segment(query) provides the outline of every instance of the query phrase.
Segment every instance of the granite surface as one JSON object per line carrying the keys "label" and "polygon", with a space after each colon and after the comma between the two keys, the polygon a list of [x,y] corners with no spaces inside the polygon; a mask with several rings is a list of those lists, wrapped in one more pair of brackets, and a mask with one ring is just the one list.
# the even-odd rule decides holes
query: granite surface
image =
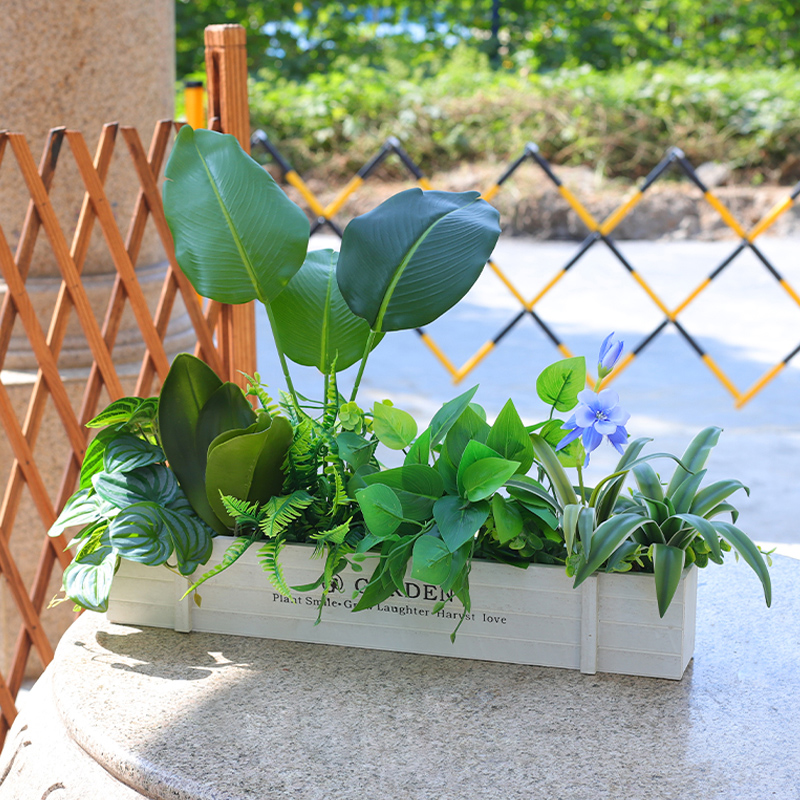
{"label": "granite surface", "polygon": [[[147,798],[297,800],[441,798],[443,800],[796,800],[800,798],[800,561],[776,557],[773,569],[773,609],[766,609],[756,578],[745,565],[733,563],[701,571],[695,657],[681,682],[112,625],[99,615],[86,614],[65,635],[46,675],[52,685],[51,701],[69,735],[94,761]],[[74,789],[55,796],[92,800],[103,795]],[[17,742],[30,709],[23,712],[10,735]],[[41,794],[8,795],[0,782],[0,798],[33,799]],[[3,754],[0,777],[8,773],[9,748]],[[51,693],[47,680],[33,691]]]}

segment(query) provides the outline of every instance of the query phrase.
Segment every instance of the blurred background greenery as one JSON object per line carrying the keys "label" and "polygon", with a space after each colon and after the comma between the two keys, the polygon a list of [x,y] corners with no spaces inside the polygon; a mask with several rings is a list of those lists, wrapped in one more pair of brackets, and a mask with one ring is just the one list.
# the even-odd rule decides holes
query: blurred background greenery
{"label": "blurred background greenery", "polygon": [[363,5],[324,1],[176,0],[178,76],[195,78],[203,68],[203,28],[210,23],[235,22],[247,28],[253,126],[264,128],[298,170],[333,177],[353,173],[388,135],[395,134],[427,173],[450,168],[464,160],[506,160],[533,140],[554,163],[587,165],[608,176],[640,176],[653,167],[670,145],[679,144],[693,162],[724,161],[734,168],[740,181],[789,183],[800,178],[799,115],[800,6],[793,0],[617,0],[602,4],[589,0],[500,0],[392,3],[382,0]]}

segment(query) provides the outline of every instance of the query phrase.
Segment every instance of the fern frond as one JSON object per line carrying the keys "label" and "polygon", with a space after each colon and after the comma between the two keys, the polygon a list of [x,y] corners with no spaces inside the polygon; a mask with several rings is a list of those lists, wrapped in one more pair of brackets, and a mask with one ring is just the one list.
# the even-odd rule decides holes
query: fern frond
{"label": "fern frond", "polygon": [[282,567],[279,560],[279,556],[285,545],[285,541],[281,538],[268,541],[259,549],[258,553],[259,561],[263,570],[274,587],[280,594],[293,600],[290,588],[285,580]]}
{"label": "fern frond", "polygon": [[351,518],[329,530],[321,531],[310,534],[309,538],[316,542],[315,550],[312,557],[317,558],[321,557],[325,545],[334,546],[340,545],[344,543],[350,528]]}
{"label": "fern frond", "polygon": [[248,396],[253,396],[257,397],[263,409],[272,416],[280,414],[280,405],[266,392],[266,385],[262,384],[260,374],[256,372],[253,377],[245,372],[240,370],[239,372],[247,379],[248,384],[246,394]]}
{"label": "fern frond", "polygon": [[230,495],[223,495],[220,493],[222,503],[229,515],[235,519],[237,523],[242,522],[250,522],[257,524],[259,520],[259,502],[250,502],[236,498]]}
{"label": "fern frond", "polygon": [[249,537],[238,537],[234,541],[227,549],[223,557],[222,562],[205,573],[189,587],[181,599],[185,598],[191,591],[195,590],[207,580],[223,571],[229,567],[243,555],[250,546],[254,543],[256,536]]}
{"label": "fern frond", "polygon": [[286,530],[290,524],[299,518],[304,510],[312,504],[313,498],[303,490],[298,490],[287,496],[273,497],[263,506],[262,511],[263,516],[259,523],[260,530],[266,539],[274,539]]}
{"label": "fern frond", "polygon": [[339,412],[340,398],[338,390],[335,365],[337,360],[334,358],[330,373],[327,377],[326,386],[325,408],[321,422],[322,427],[328,430],[333,429]]}

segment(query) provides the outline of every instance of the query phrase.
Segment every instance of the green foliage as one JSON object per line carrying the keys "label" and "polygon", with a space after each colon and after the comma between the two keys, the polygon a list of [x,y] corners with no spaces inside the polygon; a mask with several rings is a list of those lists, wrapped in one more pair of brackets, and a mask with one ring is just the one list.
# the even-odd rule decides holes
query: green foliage
{"label": "green foliage", "polygon": [[166,465],[164,452],[155,435],[155,403],[137,398],[124,398],[115,402],[91,422],[92,427],[111,426],[100,431],[89,450],[82,470],[81,487],[69,500],[48,533],[55,537],[69,528],[83,526],[70,543],[75,549],[74,561],[64,572],[63,586],[66,597],[81,607],[97,611],[106,611],[113,576],[121,557],[149,565],[165,564],[174,554],[177,570],[187,576],[210,557],[213,532],[194,511],[180,487],[173,471]]}
{"label": "green foliage", "polygon": [[635,177],[645,175],[672,145],[679,145],[694,164],[718,160],[746,170],[789,168],[800,128],[795,110],[800,100],[800,81],[794,59],[774,68],[757,61],[745,68],[726,62],[694,67],[683,60],[660,64],[643,61],[604,73],[589,65],[565,67],[557,63],[550,72],[492,70],[483,56],[468,49],[454,50],[427,78],[423,71],[390,61],[382,69],[352,62],[338,71],[313,74],[299,84],[267,72],[251,85],[252,125],[264,130],[301,174],[317,167],[322,174],[339,179],[351,176],[390,135],[397,136],[412,158],[429,174],[451,168],[466,160],[506,160],[518,156],[528,142],[535,142],[552,164],[587,165],[610,176]]}
{"label": "green foliage", "polygon": [[531,2],[524,0],[502,0],[493,16],[493,4],[452,0],[431,4],[417,0],[400,4],[380,0],[361,6],[315,0],[298,4],[292,0],[272,0],[268,3],[251,0],[177,0],[176,12],[179,76],[199,70],[203,60],[203,29],[207,24],[240,23],[247,29],[249,65],[253,71],[267,66],[295,80],[357,61],[379,66],[392,57],[421,68],[433,69],[449,53],[455,40],[485,55],[498,67],[507,69],[520,64],[539,70],[590,63],[606,70],[645,59],[655,61],[680,59],[695,66],[743,66],[791,64],[800,52],[800,25],[795,4],[787,0],[710,0],[700,5],[694,0],[658,0],[646,3],[624,0],[603,4],[585,0]]}

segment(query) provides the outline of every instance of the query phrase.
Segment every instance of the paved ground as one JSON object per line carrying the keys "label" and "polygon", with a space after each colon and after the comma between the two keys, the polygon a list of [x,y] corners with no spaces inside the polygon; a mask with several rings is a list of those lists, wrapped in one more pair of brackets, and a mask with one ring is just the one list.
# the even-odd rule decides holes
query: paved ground
{"label": "paved ground", "polygon": [[[790,545],[782,550],[800,555],[796,484],[800,469],[800,356],[742,409],[674,328],[670,325],[613,384],[631,418],[628,428],[632,436],[653,436],[653,449],[680,453],[698,429],[715,423],[725,430],[709,464],[709,478],[737,477],[752,488],[752,497],[738,497],[741,527],[756,540]],[[469,386],[480,384],[477,398],[493,416],[510,395],[528,423],[541,418],[541,405],[535,394],[535,380],[539,370],[559,357],[555,348],[530,318],[524,318],[458,387],[414,332],[389,334],[372,355],[362,387],[361,402],[388,397],[422,421],[430,418],[440,404]],[[742,391],[800,344],[800,308],[751,253],[740,255],[680,317],[682,323]],[[594,363],[600,341],[612,329],[625,340],[626,348],[634,347],[662,321],[664,316],[602,243],[595,246],[535,309],[575,354],[583,354]],[[675,306],[736,247],[736,242],[623,242],[618,247],[670,308]],[[428,331],[458,366],[513,318],[521,306],[489,269],[466,298]],[[502,240],[494,257],[525,297],[533,296],[571,257],[578,245],[511,238]],[[761,247],[785,278],[800,291],[800,239],[760,239]],[[274,388],[281,385],[281,376],[264,315],[259,322],[259,369]],[[593,456],[589,481],[607,473],[616,461],[614,449],[604,444]],[[318,396],[322,382],[312,369],[294,368],[299,391]],[[339,245],[332,237],[315,236],[311,248]],[[341,385],[348,388],[354,376],[346,372]]]}

